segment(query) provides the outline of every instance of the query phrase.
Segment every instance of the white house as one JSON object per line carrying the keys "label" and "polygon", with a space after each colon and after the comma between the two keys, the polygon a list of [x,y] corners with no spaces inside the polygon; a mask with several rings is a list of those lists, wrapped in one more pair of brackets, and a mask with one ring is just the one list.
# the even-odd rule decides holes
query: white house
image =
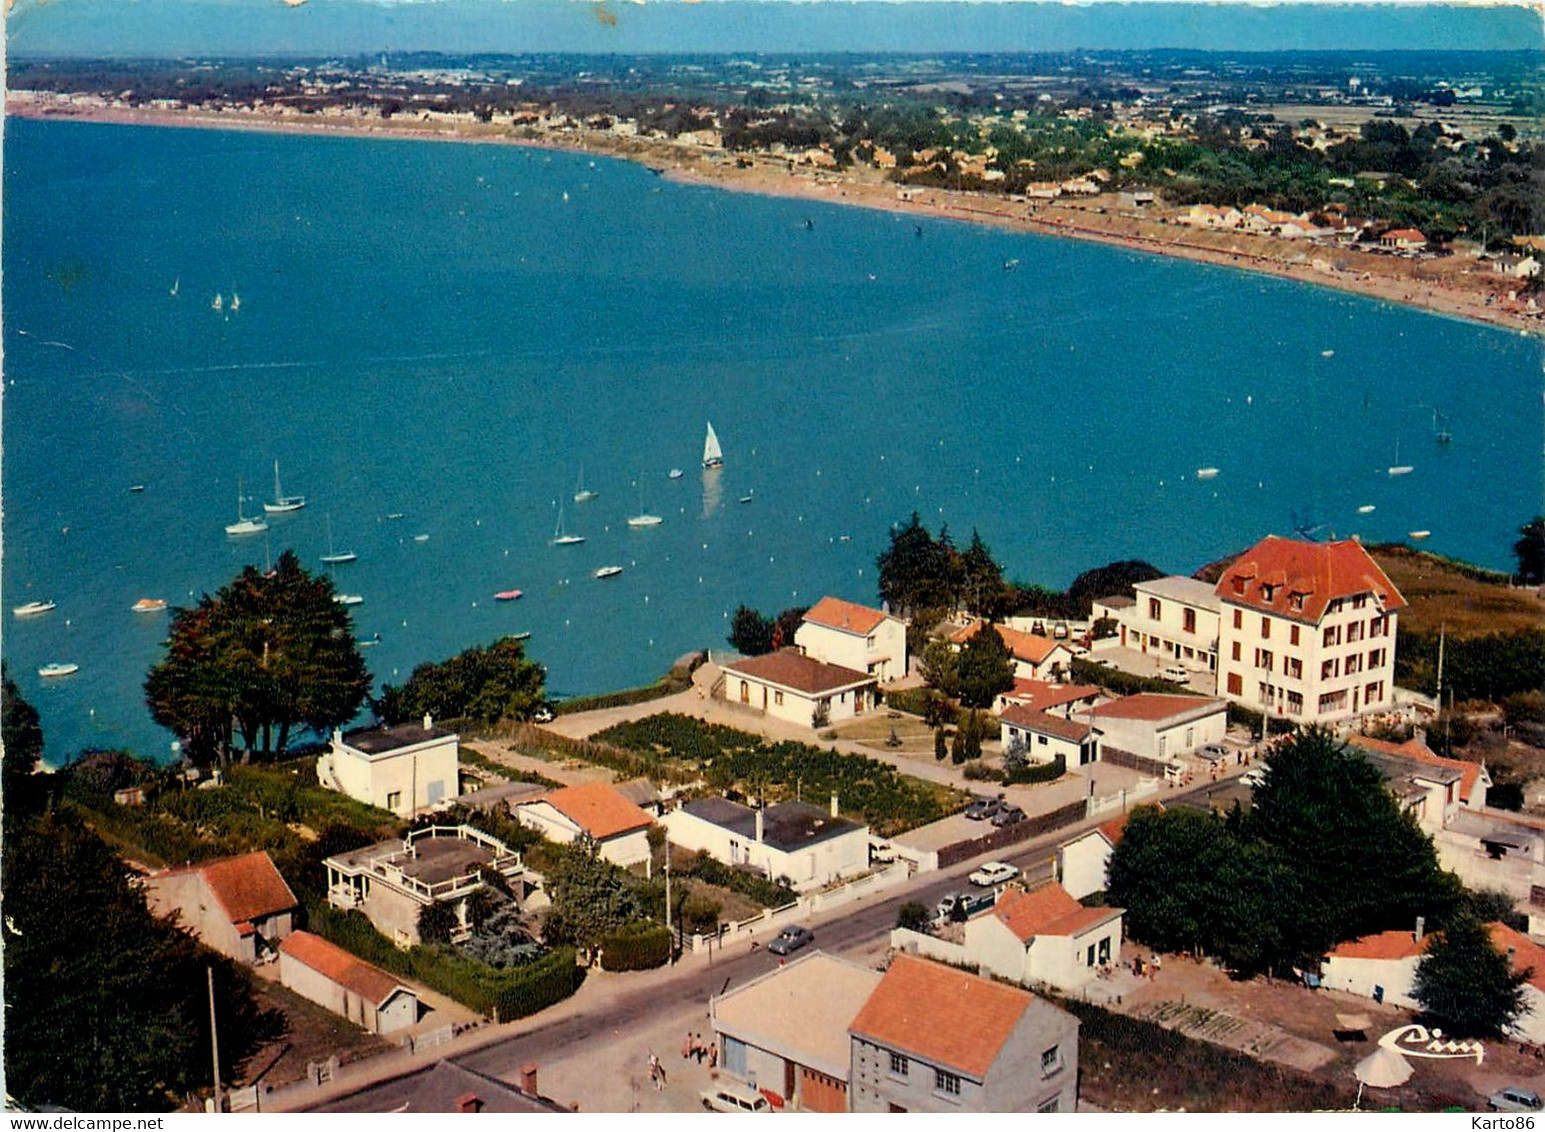
{"label": "white house", "polygon": [[1384,773],[1392,789],[1412,811],[1423,828],[1434,833],[1448,828],[1461,810],[1480,811],[1485,808],[1486,791],[1493,783],[1483,763],[1447,758],[1434,753],[1420,736],[1399,744],[1355,734],[1348,737],[1348,743],[1366,754]]}
{"label": "white house", "polygon": [[1210,697],[1141,693],[1115,699],[1074,715],[1073,719],[1089,724],[1094,730],[1103,748],[1115,748],[1152,759],[1169,759],[1224,739],[1227,727],[1227,702]]}
{"label": "white house", "polygon": [[796,800],[756,809],[718,797],[704,798],[685,804],[662,819],[671,842],[686,849],[704,852],[727,865],[756,868],[772,879],[786,878],[796,892],[817,888],[837,880],[865,872],[869,867],[869,827],[839,816],[835,795],[828,811]]}
{"label": "white house", "polygon": [[1532,972],[1521,988],[1524,1008],[1511,1029],[1510,1035],[1518,1040],[1536,1045],[1545,1044],[1545,949],[1525,935],[1499,922],[1487,925],[1493,946],[1507,957],[1514,973],[1527,968]]}
{"label": "white house", "polygon": [[1122,645],[1193,668],[1216,670],[1219,635],[1220,603],[1212,585],[1187,577],[1169,576],[1133,585],[1135,603],[1118,618]]}
{"label": "white house", "polygon": [[1321,967],[1321,984],[1328,989],[1338,990],[1408,1009],[1416,1009],[1418,1005],[1414,997],[1414,984],[1416,967],[1427,946],[1429,937],[1424,936],[1419,925],[1417,931],[1388,931],[1342,943],[1330,951]]}
{"label": "white house", "polygon": [[[1013,629],[1003,625],[995,625],[1010,655],[1016,678],[1037,681],[1054,681],[1062,679],[1070,670],[1072,655],[1063,642],[1035,634]],[[949,636],[949,642],[957,651],[983,628],[986,622],[973,620]]]}
{"label": "white house", "polygon": [[1123,908],[1085,908],[1059,884],[1052,882],[1029,892],[1011,886],[992,909],[969,920],[965,926],[965,949],[970,959],[995,974],[1019,983],[1044,983],[1066,991],[1074,990],[1094,976],[1103,964],[1120,964]]}
{"label": "white house", "polygon": [[866,673],[882,683],[905,676],[908,670],[906,623],[891,614],[828,596],[807,611],[795,636],[795,642],[807,656],[822,662]]}
{"label": "white house", "polygon": [[1335,722],[1392,706],[1398,611],[1406,605],[1398,590],[1357,540],[1319,543],[1268,536],[1228,566],[1214,589],[1222,605],[1218,667],[1220,693],[1237,703],[1303,724]]}
{"label": "white house", "polygon": [[373,1034],[386,1035],[414,1025],[418,1019],[419,1001],[416,994],[394,976],[307,931],[295,931],[280,944],[279,967],[281,984]]}
{"label": "white house", "polygon": [[1035,681],[1016,678],[1013,687],[996,698],[994,710],[1001,715],[1010,705],[1018,705],[1037,713],[1053,713],[1066,719],[1075,711],[1091,707],[1106,698],[1099,687],[1092,685],[1058,684],[1045,681]]}
{"label": "white house", "polygon": [[1106,888],[1108,864],[1115,847],[1123,835],[1128,815],[1123,814],[1064,842],[1058,847],[1055,878],[1074,900],[1080,900]]}
{"label": "white house", "polygon": [[142,883],[148,906],[158,916],[178,915],[178,924],[215,951],[249,965],[271,957],[273,949],[292,931],[300,903],[265,851],[257,852],[168,870],[150,875]]}
{"label": "white house", "polygon": [[765,655],[737,660],[723,666],[725,699],[748,706],[777,718],[806,727],[821,728],[855,718],[880,705],[881,698],[875,677],[857,670],[816,660],[791,647]]}
{"label": "white house", "polygon": [[1052,763],[1060,754],[1068,767],[1098,761],[1098,743],[1093,730],[1088,723],[1063,718],[1016,704],[1009,704],[1000,715],[1000,735],[1005,752],[1016,744],[1022,744],[1031,762]]}
{"label": "white house", "polygon": [[318,757],[317,774],[319,784],[403,817],[459,796],[459,750],[457,734],[434,727],[432,719],[426,715],[422,723],[334,732],[329,750]]}
{"label": "white house", "polygon": [[560,844],[568,844],[583,834],[595,840],[604,859],[623,867],[646,861],[650,853],[646,832],[653,821],[650,814],[626,798],[613,786],[599,781],[560,789],[515,803],[515,815],[521,824],[537,830],[550,840]]}

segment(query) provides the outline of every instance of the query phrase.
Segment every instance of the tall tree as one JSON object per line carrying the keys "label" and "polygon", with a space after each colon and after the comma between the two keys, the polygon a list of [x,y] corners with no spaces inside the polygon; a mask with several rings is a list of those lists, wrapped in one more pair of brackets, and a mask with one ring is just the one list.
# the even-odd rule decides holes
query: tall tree
{"label": "tall tree", "polygon": [[626,883],[619,869],[601,857],[598,844],[586,835],[562,848],[557,862],[548,870],[546,887],[552,904],[544,928],[544,938],[549,944],[570,943],[582,948],[593,948],[606,933],[638,918],[640,911],[635,893]]}
{"label": "tall tree", "polygon": [[284,752],[293,729],[306,726],[321,733],[352,718],[364,701],[371,681],[353,639],[348,611],[334,601],[331,582],[309,575],[293,552],[286,551],[268,576],[250,566],[213,596],[204,595],[194,607],[174,612],[165,658],[150,670],[145,683],[147,702],[156,721],[179,734],[190,757],[200,761],[228,760],[239,734],[246,758],[255,750]]}
{"label": "tall tree", "polygon": [[420,664],[402,687],[385,686],[376,707],[383,720],[392,724],[419,718],[426,714],[439,719],[469,719],[492,724],[504,719],[529,719],[545,701],[545,669],[526,658],[523,643],[507,636],[488,646],[475,646],[443,662]]}
{"label": "tall tree", "polygon": [[956,666],[960,700],[965,707],[984,709],[991,708],[998,695],[1014,687],[1014,669],[1009,651],[998,630],[992,624],[985,624],[962,645]]}
{"label": "tall tree", "polygon": [[889,546],[877,557],[880,598],[901,616],[917,619],[926,612],[947,611],[953,607],[958,591],[958,579],[953,576],[956,555],[945,531],[937,541],[921,523],[917,513],[913,512],[907,524],[891,529]]}
{"label": "tall tree", "polygon": [[744,604],[739,604],[731,618],[731,630],[727,638],[728,644],[743,656],[759,656],[771,651],[774,622],[755,609]]}
{"label": "tall tree", "polygon": [[1001,567],[994,559],[977,530],[973,529],[970,544],[960,557],[962,599],[966,609],[975,615],[994,621],[1005,614],[1008,601],[1008,595]]}
{"label": "tall tree", "polygon": [[37,710],[23,697],[6,670],[0,668],[0,732],[0,789],[3,793],[0,809],[7,821],[14,815],[20,815],[31,808],[31,796],[36,793],[35,772],[41,759],[43,744],[43,735]]}
{"label": "tall tree", "polygon": [[1545,516],[1537,516],[1519,529],[1520,539],[1514,543],[1513,549],[1518,563],[1518,573],[1521,582],[1527,585],[1539,585],[1545,582]]}
{"label": "tall tree", "polygon": [[1458,1037],[1502,1037],[1526,1008],[1522,989],[1532,973],[1529,969],[1512,971],[1509,959],[1496,948],[1485,925],[1470,915],[1457,916],[1444,930],[1431,939],[1416,972],[1414,996],[1428,1019],[1440,1025],[1446,1034]]}

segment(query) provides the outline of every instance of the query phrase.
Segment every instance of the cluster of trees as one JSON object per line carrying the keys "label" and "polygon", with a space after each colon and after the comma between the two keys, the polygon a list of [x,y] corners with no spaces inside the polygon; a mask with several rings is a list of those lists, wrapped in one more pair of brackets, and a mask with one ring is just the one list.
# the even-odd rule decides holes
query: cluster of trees
{"label": "cluster of trees", "polygon": [[503,720],[528,720],[545,701],[545,669],[525,656],[524,643],[506,636],[492,645],[473,647],[443,662],[418,664],[403,686],[384,685],[375,710],[388,725],[430,716],[439,719],[464,719],[491,724]]}
{"label": "cluster of trees", "polygon": [[898,615],[912,619],[914,630],[930,628],[956,609],[996,620],[1006,612],[1010,589],[1004,581],[1002,570],[975,529],[967,550],[961,551],[953,544],[946,525],[935,538],[922,524],[915,510],[906,524],[891,528],[889,544],[875,560],[879,571],[879,595]]}
{"label": "cluster of trees", "polygon": [[195,606],[173,611],[165,658],[151,669],[145,682],[146,700],[155,721],[173,731],[182,742],[185,756],[200,764],[229,762],[239,736],[245,762],[255,750],[282,755],[294,730],[304,727],[323,733],[353,718],[365,700],[371,679],[356,646],[347,609],[336,603],[331,582],[308,574],[292,551],[286,551],[268,575],[250,566],[213,596],[204,594]]}
{"label": "cluster of trees", "polygon": [[785,609],[775,617],[769,617],[742,603],[736,609],[731,620],[731,630],[726,640],[737,652],[745,656],[756,656],[765,654],[793,644],[795,635],[810,607],[802,606]]}
{"label": "cluster of trees", "polygon": [[32,1105],[59,1104],[76,1111],[167,1110],[210,1084],[207,970],[213,969],[223,1076],[275,1034],[280,1020],[257,1009],[246,972],[149,912],[142,894],[130,884],[123,863],[71,808],[51,804],[49,775],[35,775],[43,741],[36,714],[7,676],[3,681],[3,889],[0,893],[0,920],[4,925],[5,1068],[7,1093]]}
{"label": "cluster of trees", "polygon": [[944,695],[957,700],[966,708],[991,709],[998,695],[1012,689],[1014,682],[1013,661],[1007,646],[996,627],[986,622],[957,649],[945,640],[933,640],[924,650],[922,664],[929,684]]}

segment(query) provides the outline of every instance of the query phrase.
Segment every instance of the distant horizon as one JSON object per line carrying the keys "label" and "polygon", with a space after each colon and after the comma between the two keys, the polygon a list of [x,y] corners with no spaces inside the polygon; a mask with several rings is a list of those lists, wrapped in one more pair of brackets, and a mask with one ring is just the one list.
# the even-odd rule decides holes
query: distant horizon
{"label": "distant horizon", "polygon": [[376,0],[316,0],[293,7],[275,0],[159,0],[154,4],[107,0],[41,4],[22,0],[7,18],[7,52],[17,58],[307,57],[316,55],[427,52],[446,54],[807,54],[1030,53],[1087,50],[1196,50],[1232,52],[1333,51],[1538,51],[1545,47],[1540,11],[1518,4],[1428,3],[1349,4],[1335,0],[1299,0],[1293,3],[1183,3],[1166,0],[1078,3],[1047,0],[723,0],[630,3],[625,0],[446,0],[393,4]]}

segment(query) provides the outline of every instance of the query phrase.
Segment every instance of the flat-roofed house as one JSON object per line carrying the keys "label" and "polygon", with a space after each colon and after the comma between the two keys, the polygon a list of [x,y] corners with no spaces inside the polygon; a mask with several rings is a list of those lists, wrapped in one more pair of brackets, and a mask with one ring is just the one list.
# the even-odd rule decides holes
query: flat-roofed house
{"label": "flat-roofed house", "polygon": [[1124,646],[1172,660],[1187,667],[1216,670],[1219,635],[1220,602],[1212,585],[1189,577],[1169,576],[1134,584],[1134,604],[1121,619]]}
{"label": "flat-roofed house", "polygon": [[1115,748],[1152,759],[1174,758],[1204,745],[1222,742],[1227,728],[1227,702],[1218,698],[1154,693],[1140,693],[1106,702],[1072,717],[1092,726],[1099,736],[1102,748]]}
{"label": "flat-roofed house", "polygon": [[1462,809],[1479,811],[1485,807],[1486,790],[1493,784],[1483,763],[1442,757],[1432,751],[1421,738],[1415,738],[1398,744],[1354,733],[1348,740],[1349,744],[1365,753],[1384,774],[1391,789],[1415,815],[1419,824],[1432,833],[1445,829]]}
{"label": "flat-roofed house", "polygon": [[300,903],[265,851],[260,851],[151,874],[142,883],[150,910],[160,917],[178,913],[179,924],[215,951],[249,965],[271,957],[278,944],[292,932]]}
{"label": "flat-roofed house", "polygon": [[809,658],[866,673],[881,683],[906,676],[908,668],[906,622],[890,613],[828,596],[807,611],[795,636],[795,642]]}
{"label": "flat-roofed house", "polygon": [[1343,721],[1366,712],[1386,710],[1392,703],[1398,612],[1407,603],[1380,567],[1357,540],[1322,543],[1268,536],[1225,568],[1215,588],[1221,607],[1218,691],[1236,703],[1305,725]]}
{"label": "flat-roofed house", "polygon": [[775,880],[785,878],[800,892],[869,870],[869,826],[839,816],[836,797],[828,810],[794,800],[756,809],[717,796],[688,802],[662,819],[671,842],[683,848],[703,852],[732,867],[748,866]]}
{"label": "flat-roofed house", "polygon": [[647,830],[653,821],[651,815],[627,799],[613,786],[599,781],[561,788],[532,798],[520,800],[515,807],[515,815],[522,824],[537,830],[556,843],[567,844],[584,834],[595,840],[604,859],[625,868],[649,858]]}
{"label": "flat-roofed house", "polygon": [[773,717],[806,727],[821,728],[860,716],[878,706],[881,700],[876,678],[861,671],[816,660],[791,647],[770,654],[737,660],[723,666],[726,699],[761,711]]}
{"label": "flat-roofed house", "polygon": [[1029,760],[1039,763],[1052,763],[1060,754],[1068,766],[1083,765],[1098,760],[1098,742],[1093,729],[1088,723],[1034,710],[1018,704],[1009,704],[1000,714],[1000,735],[1005,752],[1016,744],[1022,744]]}
{"label": "flat-roofed house", "polygon": [[289,989],[339,1015],[370,1033],[385,1035],[414,1025],[418,1019],[418,998],[414,991],[389,973],[353,955],[325,939],[305,931],[294,931],[280,946],[279,962],[280,982]]}
{"label": "flat-roofed house", "polygon": [[767,1094],[787,1110],[831,1113],[847,1111],[851,1055],[849,1027],[883,977],[875,969],[817,951],[773,970],[710,1000],[710,1022],[721,1047],[720,1070]]}
{"label": "flat-roofed house", "polygon": [[895,955],[888,970],[851,1024],[850,1112],[1075,1112],[1077,1097],[1079,1023],[1073,1016],[1029,992],[909,955]]}
{"label": "flat-roofed house", "polygon": [[459,739],[455,733],[435,727],[427,714],[421,723],[359,729],[345,733],[335,729],[329,749],[318,757],[317,772],[319,784],[403,817],[459,796]]}
{"label": "flat-roofed house", "polygon": [[1063,991],[1074,990],[1094,976],[1102,965],[1120,963],[1123,909],[1106,907],[1086,908],[1055,881],[1028,892],[1011,886],[991,909],[966,921],[965,946],[968,955],[986,970],[1018,983],[1046,983]]}

